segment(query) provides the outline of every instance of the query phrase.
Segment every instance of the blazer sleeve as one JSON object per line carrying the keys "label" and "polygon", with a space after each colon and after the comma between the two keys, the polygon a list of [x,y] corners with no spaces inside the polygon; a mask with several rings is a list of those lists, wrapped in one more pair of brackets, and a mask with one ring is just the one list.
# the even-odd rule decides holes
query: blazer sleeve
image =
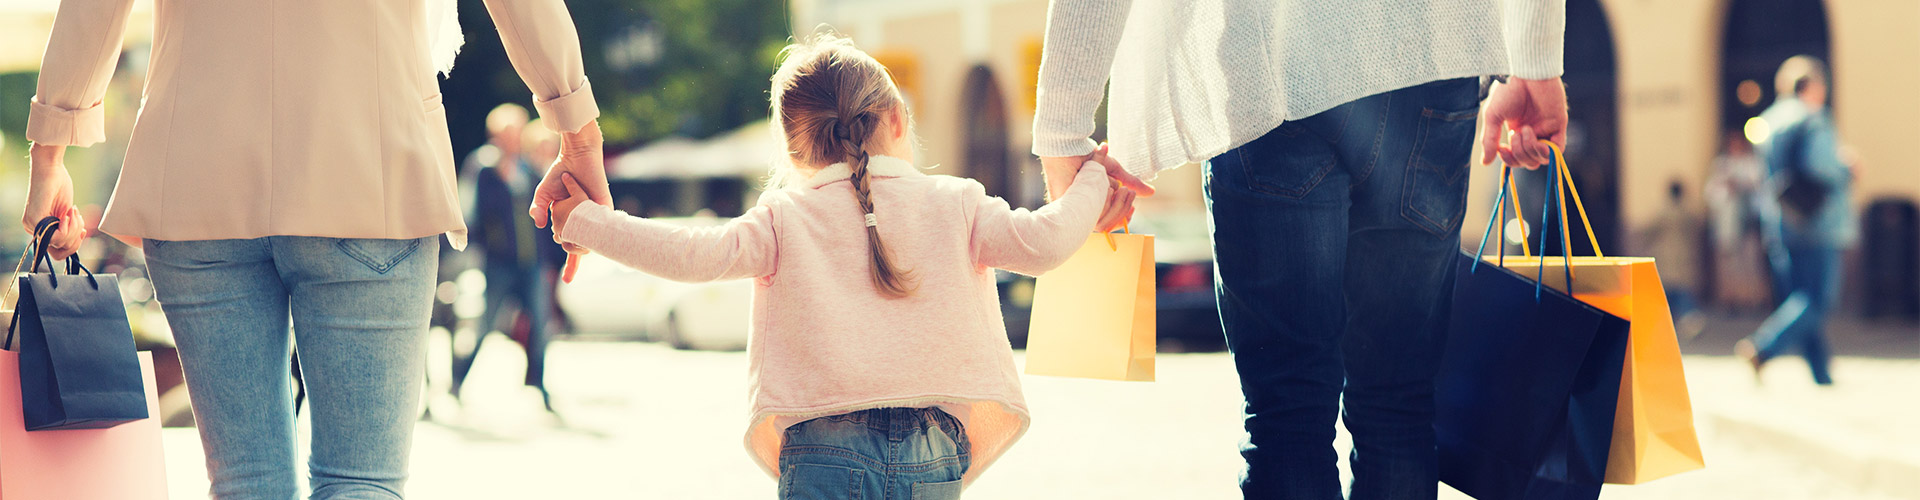
{"label": "blazer sleeve", "polygon": [[681,226],[629,215],[595,203],[582,203],[571,212],[568,222],[559,238],[563,241],[580,245],[629,267],[667,279],[683,282],[701,282],[762,277],[774,274],[777,258],[777,242],[772,208],[763,204],[721,226],[698,228]]}
{"label": "blazer sleeve", "polygon": [[982,185],[970,180],[962,197],[972,222],[971,245],[977,264],[1027,275],[1037,276],[1062,264],[1082,247],[1092,233],[1109,193],[1110,185],[1103,166],[1095,162],[1085,162],[1065,194],[1037,210],[1011,209],[1007,201],[986,194]]}
{"label": "blazer sleeve", "polygon": [[517,73],[532,91],[535,108],[547,126],[557,132],[576,132],[600,115],[586,76],[578,35],[565,3],[561,0],[485,0],[485,4],[498,31],[506,52]]}
{"label": "blazer sleeve", "polygon": [[133,0],[64,0],[59,5],[38,78],[35,96],[31,98],[26,138],[36,143],[49,145],[88,146],[105,140],[103,99],[119,55]]}

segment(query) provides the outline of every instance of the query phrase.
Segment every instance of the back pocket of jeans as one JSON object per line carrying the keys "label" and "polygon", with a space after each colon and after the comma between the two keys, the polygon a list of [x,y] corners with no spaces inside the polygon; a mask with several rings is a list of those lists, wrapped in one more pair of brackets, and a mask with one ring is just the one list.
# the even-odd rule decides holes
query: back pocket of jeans
{"label": "back pocket of jeans", "polygon": [[843,467],[809,464],[795,464],[784,473],[779,485],[778,498],[782,500],[819,500],[840,499],[859,500],[863,498],[865,471]]}
{"label": "back pocket of jeans", "polygon": [[336,242],[337,248],[346,255],[365,265],[376,273],[385,274],[395,268],[415,252],[425,238],[413,239],[341,239]]}
{"label": "back pocket of jeans", "polygon": [[1325,142],[1321,141],[1303,126],[1295,122],[1286,122],[1268,134],[1228,152],[1237,163],[1247,182],[1248,189],[1258,192],[1293,199],[1303,198],[1322,182],[1337,165],[1337,159]]}
{"label": "back pocket of jeans", "polygon": [[963,488],[961,480],[940,482],[923,482],[912,484],[911,500],[952,500],[959,499]]}
{"label": "back pocket of jeans", "polygon": [[1473,108],[1454,111],[1423,108],[1404,186],[1402,215],[1410,221],[1434,234],[1442,236],[1456,232],[1464,214],[1467,181],[1479,110],[1477,103]]}

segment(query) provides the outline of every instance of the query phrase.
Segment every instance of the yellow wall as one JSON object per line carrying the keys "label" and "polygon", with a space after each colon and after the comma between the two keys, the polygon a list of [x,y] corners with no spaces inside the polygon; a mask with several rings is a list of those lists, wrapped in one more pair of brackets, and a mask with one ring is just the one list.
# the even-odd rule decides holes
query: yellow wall
{"label": "yellow wall", "polygon": [[[1653,220],[1664,208],[1667,182],[1678,177],[1697,193],[1720,146],[1720,61],[1726,12],[1733,0],[1601,0],[1611,26],[1617,59],[1621,219],[1627,234]],[[1920,201],[1920,117],[1920,31],[1920,4],[1913,0],[1828,0],[1837,117],[1844,140],[1857,149],[1863,162],[1857,200],[1891,196]],[[883,20],[882,48],[915,53],[924,98],[915,104],[925,148],[923,162],[957,166],[960,159],[961,92],[967,70],[977,63],[991,67],[1008,106],[1009,148],[1016,158],[1028,158],[1032,112],[1026,99],[1031,85],[1027,45],[1044,35],[1046,1],[994,1],[988,8],[992,34],[987,55],[978,57],[958,53],[964,35],[960,1],[952,9],[928,8],[910,17]],[[1163,204],[1198,208],[1197,168],[1173,171]],[[1469,219],[1484,221],[1496,181],[1495,169],[1476,169]],[[1465,237],[1476,240],[1482,227],[1469,223]],[[844,21],[842,29],[859,25]],[[1015,168],[1031,168],[1017,161]]]}

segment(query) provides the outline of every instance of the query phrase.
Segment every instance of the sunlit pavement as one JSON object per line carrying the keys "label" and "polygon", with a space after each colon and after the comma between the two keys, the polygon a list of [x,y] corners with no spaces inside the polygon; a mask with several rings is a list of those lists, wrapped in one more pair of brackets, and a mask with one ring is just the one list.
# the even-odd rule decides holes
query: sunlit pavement
{"label": "sunlit pavement", "polygon": [[[675,351],[656,344],[563,342],[551,349],[550,378],[564,422],[544,417],[534,396],[516,387],[523,363],[510,342],[489,342],[468,388],[470,403],[456,415],[444,397],[435,404],[435,420],[417,426],[409,498],[431,499],[772,498],[775,484],[750,462],[741,442],[746,412],[744,354]],[[1739,361],[1725,357],[1688,357],[1687,367],[1710,468],[1638,486],[1608,487],[1604,499],[1865,499],[1920,498],[1919,490],[1896,452],[1920,450],[1914,382],[1920,381],[1920,360],[1841,359],[1839,387],[1821,390],[1804,381],[1804,366],[1788,360],[1770,368],[1760,388]],[[1126,383],[1035,377],[1024,378],[1035,424],[1025,438],[967,492],[968,499],[1191,499],[1237,498],[1239,411],[1238,383],[1226,354],[1161,354],[1157,383]],[[169,429],[166,437],[173,498],[202,498],[207,487],[197,438],[191,429]],[[1466,498],[1448,490],[1442,498]]]}

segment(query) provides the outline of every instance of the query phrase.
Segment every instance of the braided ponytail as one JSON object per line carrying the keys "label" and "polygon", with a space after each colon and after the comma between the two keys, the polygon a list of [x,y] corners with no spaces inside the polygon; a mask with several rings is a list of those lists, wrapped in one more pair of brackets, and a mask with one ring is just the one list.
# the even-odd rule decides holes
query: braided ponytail
{"label": "braided ponytail", "polygon": [[917,284],[910,271],[896,267],[879,233],[872,196],[869,156],[864,144],[878,131],[882,116],[905,106],[885,68],[845,39],[828,34],[816,37],[813,41],[788,47],[786,59],[774,78],[771,102],[777,123],[786,136],[794,160],[800,164],[820,166],[844,162],[852,172],[849,178],[866,226],[873,283],[884,295],[897,298],[909,296]]}

